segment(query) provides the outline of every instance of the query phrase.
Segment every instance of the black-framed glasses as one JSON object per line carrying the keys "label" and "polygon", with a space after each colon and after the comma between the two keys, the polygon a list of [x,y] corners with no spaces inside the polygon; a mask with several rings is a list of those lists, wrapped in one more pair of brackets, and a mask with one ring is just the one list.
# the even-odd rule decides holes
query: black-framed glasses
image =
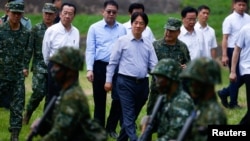
{"label": "black-framed glasses", "polygon": [[111,13],[115,15],[116,13],[117,15],[117,11],[113,10],[107,10],[105,11],[109,14],[111,14]]}

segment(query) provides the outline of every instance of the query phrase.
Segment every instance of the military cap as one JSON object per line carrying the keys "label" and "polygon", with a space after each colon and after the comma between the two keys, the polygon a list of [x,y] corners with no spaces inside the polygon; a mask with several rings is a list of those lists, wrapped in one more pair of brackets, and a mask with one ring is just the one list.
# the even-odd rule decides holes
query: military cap
{"label": "military cap", "polygon": [[214,60],[209,58],[203,57],[201,57],[193,60],[187,64],[187,66],[180,74],[180,78],[196,80],[197,81],[208,84],[217,84],[221,83],[221,73],[219,64]]}
{"label": "military cap", "polygon": [[161,75],[166,77],[170,79],[175,81],[179,81],[179,74],[181,71],[181,66],[174,60],[169,58],[167,59],[163,58],[165,59],[161,59],[157,64],[150,74],[153,75]]}
{"label": "military cap", "polygon": [[181,25],[182,25],[182,21],[179,19],[171,17],[170,16],[166,23],[164,27],[165,29],[172,30],[176,30],[180,29]]}
{"label": "military cap", "polygon": [[82,70],[83,68],[83,60],[84,56],[81,53],[79,49],[76,49],[72,47],[65,46],[59,49],[58,50],[49,60],[51,61],[59,64],[73,70]]}
{"label": "military cap", "polygon": [[43,7],[42,12],[52,13],[56,13],[57,10],[54,4],[52,3],[45,3]]}
{"label": "military cap", "polygon": [[7,4],[9,5],[7,6],[11,12],[19,12],[23,13],[24,11],[24,3],[19,1],[13,1]]}

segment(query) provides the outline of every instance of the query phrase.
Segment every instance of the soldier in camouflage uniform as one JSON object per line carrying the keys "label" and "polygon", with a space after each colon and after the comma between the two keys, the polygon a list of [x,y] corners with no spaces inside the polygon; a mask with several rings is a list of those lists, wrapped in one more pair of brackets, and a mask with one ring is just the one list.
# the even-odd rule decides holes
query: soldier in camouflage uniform
{"label": "soldier in camouflage uniform", "polygon": [[[21,22],[24,26],[25,27],[30,30],[31,30],[32,26],[31,21],[29,18],[22,16],[21,21]],[[9,10],[8,3],[13,2],[11,1],[22,2],[24,3],[24,1],[22,0],[8,0],[8,1],[5,5],[5,11],[7,12]],[[7,14],[3,15],[0,19],[0,25],[7,21],[8,19],[8,15]]]}
{"label": "soldier in camouflage uniform", "polygon": [[[11,133],[11,141],[18,141],[19,133],[22,127],[22,113],[24,108],[25,98],[25,91],[24,80],[28,73],[29,60],[30,56],[29,56],[28,52],[31,52],[31,48],[29,46],[29,40],[30,34],[28,30],[20,23],[21,18],[24,11],[24,4],[19,2],[10,2],[9,5],[9,9],[8,13],[9,18],[8,22],[5,22],[0,28],[0,87],[0,97],[10,96],[10,127],[9,129]],[[0,104],[2,101],[0,98]]]}
{"label": "soldier in camouflage uniform", "polygon": [[30,39],[30,43],[33,48],[33,59],[31,71],[33,72],[32,83],[32,87],[33,93],[30,98],[26,108],[26,113],[25,111],[23,122],[24,124],[28,124],[28,123],[33,112],[37,108],[39,104],[47,93],[47,78],[48,76],[47,67],[44,62],[42,52],[42,45],[44,34],[47,28],[53,24],[56,16],[56,7],[51,3],[45,3],[42,11],[43,13],[43,22],[37,24],[32,28],[31,33]]}
{"label": "soldier in camouflage uniform", "polygon": [[[176,18],[170,17],[164,27],[165,29],[164,38],[156,41],[153,43],[158,60],[160,60],[164,58],[169,58],[173,59],[179,63],[183,68],[187,65],[184,65],[190,61],[190,59],[189,52],[187,47],[186,44],[179,40],[178,41],[178,36],[180,33],[180,28],[182,24],[181,20]],[[147,105],[147,113],[148,115],[152,113],[151,112],[155,102],[158,95],[158,93],[154,79],[152,79],[151,82],[150,90],[150,94],[149,99]]]}
{"label": "soldier in camouflage uniform", "polygon": [[192,141],[206,141],[207,139],[207,130],[206,130],[208,125],[214,125],[227,124],[227,118],[222,108],[218,102],[217,99],[215,89],[215,84],[217,84],[221,83],[221,75],[220,68],[219,64],[215,61],[211,59],[207,58],[200,58],[194,60],[188,64],[186,69],[183,70],[180,74],[180,78],[183,79],[188,79],[189,85],[189,89],[191,97],[193,98],[195,102],[196,108],[197,109],[199,114],[193,125],[192,131],[187,140]]}
{"label": "soldier in camouflage uniform", "polygon": [[175,139],[178,135],[187,118],[188,118],[194,108],[194,104],[192,98],[182,89],[181,84],[179,78],[179,74],[181,71],[181,67],[178,62],[172,59],[168,58],[169,59],[164,59],[160,60],[151,73],[156,80],[155,79],[157,90],[158,88],[159,93],[164,94],[163,104],[159,111],[155,120],[155,125],[154,129],[157,131],[158,137],[157,141],[167,141],[171,139]]}
{"label": "soldier in camouflage uniform", "polygon": [[83,70],[83,61],[84,57],[81,53],[79,49],[75,49],[71,47],[62,47],[49,59],[53,64],[51,71],[53,77],[58,85],[62,88],[56,102],[55,108],[53,111],[53,121],[51,121],[52,128],[42,139],[42,141],[103,141],[107,140],[107,135],[105,129],[101,126],[95,121],[91,119],[88,102],[87,98],[79,84],[78,78],[79,76],[79,70]]}

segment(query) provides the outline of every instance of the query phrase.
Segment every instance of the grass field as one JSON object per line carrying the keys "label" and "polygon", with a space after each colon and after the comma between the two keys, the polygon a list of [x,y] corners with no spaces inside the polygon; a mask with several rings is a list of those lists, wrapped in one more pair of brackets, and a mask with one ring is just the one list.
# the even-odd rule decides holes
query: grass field
{"label": "grass field", "polygon": [[[182,6],[189,5],[196,7],[200,4],[205,3],[211,7],[212,13],[209,22],[210,25],[215,28],[218,44],[220,44],[222,35],[221,34],[221,28],[222,22],[225,16],[229,14],[230,10],[231,1],[227,3],[223,0],[192,0],[194,1],[183,0]],[[180,13],[176,13],[172,14],[149,14],[149,25],[155,35],[156,39],[162,38],[164,30],[163,27],[166,21],[169,16],[173,16],[179,18],[180,18]],[[245,89],[243,85],[239,92],[239,104],[244,108],[234,110],[224,109],[228,117],[228,124],[237,124],[242,117],[246,111],[246,102]],[[101,15],[94,15],[78,14],[75,18],[73,23],[80,31],[82,38],[86,37],[86,35],[89,25],[103,18]],[[5,141],[9,140],[10,135],[8,131],[9,119],[9,111],[2,108],[0,108],[0,141]],[[87,81],[85,76],[86,74],[86,68],[80,75],[80,83],[84,90],[88,95],[91,111],[93,111],[93,107],[92,90],[91,84]],[[216,91],[228,85],[229,81],[228,80],[229,73],[227,68],[222,68],[222,80],[223,80],[222,84],[216,86]],[[31,87],[31,79],[32,75],[31,73],[25,81],[26,89],[26,104],[32,92]],[[32,20],[33,25],[41,21],[41,14],[32,14],[28,13],[25,15]],[[24,125],[21,132],[20,137],[20,141],[24,141],[29,132],[30,123],[29,125]],[[41,116],[42,112],[43,102],[42,102],[31,118],[31,123],[35,119]],[[122,23],[128,20],[128,15],[118,15],[118,21],[122,22]],[[107,107],[106,106],[107,112],[107,116],[109,111],[111,101],[110,94],[108,94]],[[145,106],[136,122],[138,123],[142,117],[142,116],[146,115]],[[84,41],[83,41],[82,45],[85,49]],[[39,140],[39,136],[38,138],[33,140]],[[119,131],[119,126],[116,130]],[[1,15],[4,12],[0,12]],[[114,139],[109,139],[111,141]]]}

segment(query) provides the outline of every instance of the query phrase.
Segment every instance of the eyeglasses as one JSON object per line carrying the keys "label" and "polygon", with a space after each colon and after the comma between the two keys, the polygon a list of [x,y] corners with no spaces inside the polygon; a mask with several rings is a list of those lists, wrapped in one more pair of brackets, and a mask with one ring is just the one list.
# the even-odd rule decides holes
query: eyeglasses
{"label": "eyeglasses", "polygon": [[107,10],[105,11],[109,14],[111,14],[111,13],[115,15],[116,13],[117,15],[117,11],[113,10]]}

